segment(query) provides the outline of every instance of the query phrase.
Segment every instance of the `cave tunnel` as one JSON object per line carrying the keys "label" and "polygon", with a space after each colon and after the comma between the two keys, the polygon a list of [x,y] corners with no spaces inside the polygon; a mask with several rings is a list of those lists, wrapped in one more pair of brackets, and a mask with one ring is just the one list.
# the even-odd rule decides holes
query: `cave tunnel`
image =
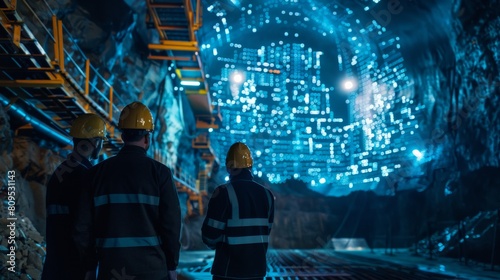
{"label": "cave tunnel", "polygon": [[[239,141],[249,147],[253,161],[248,176],[274,194],[274,219],[269,237],[265,279],[500,279],[500,137],[495,136],[500,129],[500,0],[279,0],[259,1],[237,0],[38,0],[0,0],[0,195],[2,199],[0,238],[0,279],[40,279],[46,258],[49,209],[46,186],[60,164],[72,154],[74,142],[69,130],[78,116],[91,113],[101,117],[107,130],[101,153],[90,162],[93,166],[114,158],[125,145],[121,137],[120,116],[127,104],[138,101],[149,107],[154,125],[146,155],[169,168],[178,195],[182,219],[180,258],[176,269],[178,279],[210,279],[214,253],[203,243],[201,230],[213,192],[231,180],[226,167],[228,148]],[[115,279],[135,279],[127,268],[117,267]]]}

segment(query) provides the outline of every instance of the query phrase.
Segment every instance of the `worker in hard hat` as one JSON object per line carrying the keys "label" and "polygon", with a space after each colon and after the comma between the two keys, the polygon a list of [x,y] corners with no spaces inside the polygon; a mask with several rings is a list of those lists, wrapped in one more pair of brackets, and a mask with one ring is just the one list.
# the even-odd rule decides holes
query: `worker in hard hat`
{"label": "worker in hard hat", "polygon": [[210,248],[216,250],[211,272],[213,279],[262,279],[266,276],[266,255],[268,247],[268,242],[274,217],[274,197],[271,191],[254,181],[251,171],[253,161],[250,150],[245,144],[238,142],[230,147],[226,159],[226,166],[230,179],[229,183],[220,186],[215,189],[209,202],[207,214],[202,227],[202,240]]}
{"label": "worker in hard hat", "polygon": [[46,222],[46,255],[42,275],[42,280],[63,279],[83,279],[86,271],[94,269],[95,275],[95,267],[83,267],[78,257],[76,245],[72,238],[72,230],[74,226],[79,196],[84,186],[81,182],[87,176],[88,170],[92,166],[91,161],[97,159],[102,147],[106,134],[105,122],[98,116],[94,114],[82,114],[75,119],[70,129],[70,134],[73,138],[73,151],[63,163],[59,165],[51,177],[47,185],[46,202],[47,217]]}
{"label": "worker in hard hat", "polygon": [[[150,145],[154,124],[151,112],[145,105],[139,102],[133,102],[122,110],[118,125],[124,145],[116,156],[111,157],[91,168],[89,176],[89,184],[92,191],[87,198],[82,198],[88,202],[83,204],[92,206],[88,209],[82,208],[75,236],[79,243],[82,252],[93,252],[93,244],[98,262],[98,279],[133,279],[137,280],[148,279],[177,279],[176,268],[178,264],[180,247],[181,215],[179,199],[171,170],[166,166],[148,157],[146,153]],[[83,256],[87,263],[91,263],[92,256]]]}

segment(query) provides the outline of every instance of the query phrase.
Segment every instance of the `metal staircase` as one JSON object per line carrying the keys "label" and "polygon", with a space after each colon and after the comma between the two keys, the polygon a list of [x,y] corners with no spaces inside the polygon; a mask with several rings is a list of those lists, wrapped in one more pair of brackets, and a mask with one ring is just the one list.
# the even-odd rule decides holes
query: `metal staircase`
{"label": "metal staircase", "polygon": [[200,0],[147,0],[148,11],[147,22],[148,26],[157,30],[159,35],[159,42],[154,42],[148,45],[150,52],[149,59],[171,61],[175,68],[175,72],[180,85],[184,90],[187,96],[196,119],[196,124],[199,134],[193,141],[192,147],[199,150],[202,158],[205,162],[205,169],[199,171],[194,187],[178,181],[178,190],[188,194],[187,206],[189,215],[193,215],[196,209],[199,214],[203,215],[203,196],[207,196],[207,182],[210,176],[213,164],[216,160],[214,149],[210,146],[210,142],[208,138],[207,129],[216,129],[221,121],[221,115],[212,105],[204,74],[201,54],[195,32],[202,26],[202,8]]}

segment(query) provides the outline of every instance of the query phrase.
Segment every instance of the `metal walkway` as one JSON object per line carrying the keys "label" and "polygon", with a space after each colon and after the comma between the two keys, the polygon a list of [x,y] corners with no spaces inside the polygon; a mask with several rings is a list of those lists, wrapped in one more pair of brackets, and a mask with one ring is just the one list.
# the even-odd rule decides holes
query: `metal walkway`
{"label": "metal walkway", "polygon": [[[435,280],[444,279],[463,279],[429,272],[421,271],[416,268],[399,265],[382,261],[371,260],[346,257],[345,255],[338,255],[332,250],[271,250],[268,254],[268,267],[266,280],[296,280],[300,279],[321,280],[326,279],[353,280],[390,280],[394,279],[409,280],[420,280],[431,279]],[[213,252],[209,257],[205,258],[203,264],[200,263],[191,265],[187,264],[181,271],[179,279],[194,279],[198,280],[207,279],[211,279],[210,270],[213,259]]]}

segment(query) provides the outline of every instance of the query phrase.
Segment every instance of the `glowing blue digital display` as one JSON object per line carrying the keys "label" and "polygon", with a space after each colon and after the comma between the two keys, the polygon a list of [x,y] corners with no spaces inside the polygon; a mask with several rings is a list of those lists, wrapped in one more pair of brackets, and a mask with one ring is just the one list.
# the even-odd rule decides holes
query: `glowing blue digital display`
{"label": "glowing blue digital display", "polygon": [[405,64],[400,52],[399,38],[393,35],[369,13],[377,8],[378,1],[369,1],[355,9],[333,4],[321,4],[316,1],[246,1],[232,6],[215,1],[205,9],[203,34],[201,39],[209,86],[214,104],[220,106],[223,119],[222,128],[211,133],[211,140],[219,142],[221,161],[232,142],[242,141],[248,144],[254,152],[254,172],[256,176],[266,176],[270,182],[280,182],[290,178],[301,179],[320,192],[327,194],[357,190],[373,189],[382,179],[401,166],[402,161],[419,159],[424,155],[412,146],[418,142],[418,117],[422,107],[413,101],[413,83],[406,74]]}

